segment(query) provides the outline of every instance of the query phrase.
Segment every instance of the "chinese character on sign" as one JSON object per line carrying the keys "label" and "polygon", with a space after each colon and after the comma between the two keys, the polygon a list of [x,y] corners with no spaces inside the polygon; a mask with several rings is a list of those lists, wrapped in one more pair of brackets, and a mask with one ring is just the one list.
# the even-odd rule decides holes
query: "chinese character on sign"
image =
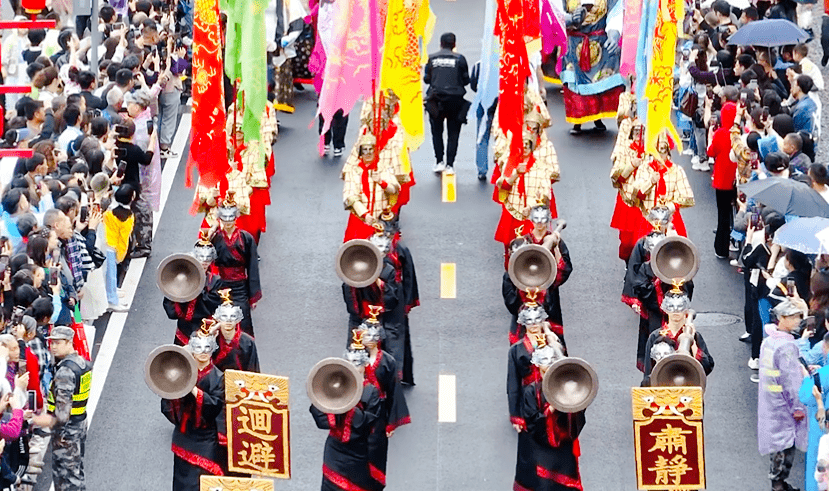
{"label": "chinese character on sign", "polygon": [[268,468],[270,464],[276,460],[271,445],[263,442],[259,443],[250,443],[244,440],[242,443],[247,450],[240,450],[239,455],[240,459],[239,463],[244,466],[248,466],[256,468]]}
{"label": "chinese character on sign", "polygon": [[279,434],[271,434],[271,424],[272,412],[267,409],[255,409],[244,406],[240,406],[240,411],[243,415],[237,418],[241,425],[239,433],[246,433],[259,439],[272,441],[278,438]]}
{"label": "chinese character on sign", "polygon": [[665,451],[671,454],[681,450],[683,455],[687,453],[686,444],[686,436],[694,433],[691,431],[686,431],[679,428],[672,427],[671,424],[667,424],[665,428],[661,431],[649,434],[655,437],[656,441],[653,446],[647,452],[653,452],[654,450]]}
{"label": "chinese character on sign", "polygon": [[[675,455],[672,459],[668,460],[662,456],[658,456],[655,467],[649,468],[647,470],[656,472],[656,484],[667,484],[680,485],[682,476],[693,469],[687,465],[687,460],[680,455]],[[674,481],[669,484],[669,477]]]}

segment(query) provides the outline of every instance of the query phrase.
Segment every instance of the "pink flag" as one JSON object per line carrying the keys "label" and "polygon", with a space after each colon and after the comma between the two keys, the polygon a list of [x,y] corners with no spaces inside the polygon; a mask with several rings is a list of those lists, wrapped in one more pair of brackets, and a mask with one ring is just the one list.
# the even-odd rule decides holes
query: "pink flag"
{"label": "pink flag", "polygon": [[318,114],[324,118],[323,132],[327,131],[334,113],[341,108],[346,115],[361,96],[372,97],[372,81],[376,64],[380,59],[380,47],[383,37],[381,31],[372,34],[371,28],[380,29],[377,23],[369,20],[378,14],[370,9],[371,0],[339,0],[334,2],[322,2],[319,10],[318,31],[326,56],[322,87],[319,98]]}
{"label": "pink flag", "polygon": [[635,74],[635,63],[641,19],[642,0],[624,0],[624,25],[622,33],[622,40],[620,70],[621,75],[624,77]]}
{"label": "pink flag", "polygon": [[559,50],[556,70],[559,74],[562,69],[562,64],[567,48],[567,41],[566,30],[564,20],[564,12],[559,2],[554,0],[542,0],[540,20],[541,26],[542,54],[547,55],[551,54],[557,46]]}

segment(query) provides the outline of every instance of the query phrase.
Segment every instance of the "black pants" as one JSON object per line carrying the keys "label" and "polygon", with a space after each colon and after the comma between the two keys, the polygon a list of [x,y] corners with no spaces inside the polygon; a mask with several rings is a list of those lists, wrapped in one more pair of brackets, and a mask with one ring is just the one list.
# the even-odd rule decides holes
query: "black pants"
{"label": "black pants", "polygon": [[[750,298],[747,297],[746,304],[746,309],[752,309],[751,315],[747,322],[751,323],[750,331],[751,335],[751,358],[759,358],[761,345],[763,338],[763,322],[759,311],[757,287],[751,285],[746,293],[750,293]],[[744,274],[749,275],[750,273],[747,269]]]}
{"label": "black pants", "polygon": [[[345,137],[348,121],[348,115],[344,115],[343,110],[341,109],[333,114],[330,127],[324,136],[324,141],[325,145],[330,145],[333,138],[333,148],[345,148]],[[324,124],[324,119],[321,114],[319,117],[319,132],[322,132]]]}
{"label": "black pants", "polygon": [[733,224],[733,203],[736,198],[736,189],[725,190],[715,189],[718,216],[714,247],[716,255],[728,257],[729,253],[729,244],[730,234]]}
{"label": "black pants", "polygon": [[85,30],[92,29],[91,22],[91,15],[77,15],[76,18],[76,30],[77,36],[81,39],[83,38]]}
{"label": "black pants", "polygon": [[446,151],[446,165],[451,167],[454,163],[457,152],[459,135],[462,127],[463,121],[459,120],[458,115],[442,111],[435,117],[430,114],[429,118],[436,161],[444,161],[444,144],[443,140],[444,120],[446,121],[447,134]]}

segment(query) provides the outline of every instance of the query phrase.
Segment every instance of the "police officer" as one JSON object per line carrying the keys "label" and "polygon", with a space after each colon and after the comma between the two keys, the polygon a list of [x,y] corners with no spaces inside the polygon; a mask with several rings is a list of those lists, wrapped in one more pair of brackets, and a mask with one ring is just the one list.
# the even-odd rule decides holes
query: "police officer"
{"label": "police officer", "polygon": [[86,409],[91,384],[92,364],[77,354],[73,346],[74,332],[72,328],[65,326],[55,326],[48,338],[50,342],[50,349],[56,360],[55,375],[50,388],[46,403],[47,412],[35,415],[32,422],[37,426],[52,428],[52,473],[56,491],[86,491],[83,466],[83,457],[87,430]]}
{"label": "police officer", "polygon": [[[444,33],[440,39],[441,50],[431,55],[425,67],[424,82],[429,85],[426,100],[426,110],[429,116],[436,161],[433,171],[454,174],[453,164],[455,159],[461,127],[466,121],[466,114],[471,104],[464,99],[465,87],[470,81],[467,61],[464,56],[453,51],[457,42],[454,33]],[[444,153],[443,132],[444,120],[446,120],[447,132],[446,159],[444,164]]]}

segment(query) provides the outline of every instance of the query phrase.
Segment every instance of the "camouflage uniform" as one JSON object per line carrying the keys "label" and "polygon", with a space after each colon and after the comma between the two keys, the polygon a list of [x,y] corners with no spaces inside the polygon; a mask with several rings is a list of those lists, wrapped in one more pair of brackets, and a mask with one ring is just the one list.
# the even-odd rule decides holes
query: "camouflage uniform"
{"label": "camouflage uniform", "polygon": [[91,363],[74,353],[58,361],[46,406],[49,413],[58,419],[52,431],[52,472],[56,491],[85,491],[83,460],[87,430],[86,409],[91,380]]}

